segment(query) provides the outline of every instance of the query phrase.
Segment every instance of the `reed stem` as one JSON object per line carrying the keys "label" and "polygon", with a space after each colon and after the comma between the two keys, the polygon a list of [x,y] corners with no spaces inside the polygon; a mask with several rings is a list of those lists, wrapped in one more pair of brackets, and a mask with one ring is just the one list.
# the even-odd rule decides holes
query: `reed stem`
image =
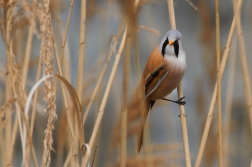
{"label": "reed stem", "polygon": [[222,135],[222,117],[221,100],[221,83],[220,66],[220,33],[219,8],[219,0],[215,0],[216,16],[216,48],[217,66],[217,99],[218,103],[217,107],[218,113],[218,163],[219,167],[222,167],[223,165],[223,152]]}
{"label": "reed stem", "polygon": [[[184,150],[184,154],[185,158],[186,167],[191,167],[190,149],[189,148],[188,134],[187,129],[186,117],[184,105],[179,105],[180,113],[180,118],[182,134]],[[175,20],[174,7],[173,0],[167,0],[168,4],[168,8],[170,21],[171,29],[176,29],[176,24]],[[182,82],[180,82],[179,86],[177,88],[178,98],[179,98],[183,97]]]}

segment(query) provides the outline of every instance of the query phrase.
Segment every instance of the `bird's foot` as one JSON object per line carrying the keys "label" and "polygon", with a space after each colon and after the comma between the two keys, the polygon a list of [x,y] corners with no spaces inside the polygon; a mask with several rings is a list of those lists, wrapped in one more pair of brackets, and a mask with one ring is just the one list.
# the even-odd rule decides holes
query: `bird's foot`
{"label": "bird's foot", "polygon": [[185,105],[186,103],[186,102],[182,100],[186,98],[184,96],[179,99],[177,100],[176,101],[164,98],[161,99],[163,100],[173,102],[180,105]]}

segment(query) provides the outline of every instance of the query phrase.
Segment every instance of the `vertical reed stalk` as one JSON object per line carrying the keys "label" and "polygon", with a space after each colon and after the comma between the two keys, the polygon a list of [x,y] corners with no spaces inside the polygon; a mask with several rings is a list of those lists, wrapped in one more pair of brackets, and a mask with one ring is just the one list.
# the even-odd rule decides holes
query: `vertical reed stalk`
{"label": "vertical reed stalk", "polygon": [[[86,13],[86,0],[82,0],[81,2],[81,6],[80,27],[80,41],[78,63],[78,71],[77,88],[77,94],[80,101],[82,101],[82,95],[83,89],[82,91],[83,85],[83,81],[84,67],[84,63],[85,45],[85,31]],[[78,148],[78,144],[79,144],[78,140],[80,133],[79,135],[77,129],[76,131],[77,133],[75,134],[76,138],[75,148]],[[81,157],[82,161],[80,162],[84,163],[84,155],[80,155],[83,157]],[[85,125],[82,122],[81,126]],[[76,153],[78,153],[77,151]]]}
{"label": "vertical reed stalk", "polygon": [[[202,159],[203,154],[208,136],[208,135],[212,121],[214,109],[217,97],[217,84],[215,84],[215,88],[213,94],[210,105],[206,122],[200,145],[199,151],[196,160],[195,167],[199,167]],[[230,30],[227,41],[225,49],[223,55],[220,67],[220,75],[222,79],[223,75],[226,64],[230,49],[230,47],[232,40],[235,28],[235,19],[233,18],[232,24]],[[238,8],[240,8],[242,3],[242,0],[239,0],[237,4],[238,6]]]}
{"label": "vertical reed stalk", "polygon": [[[64,57],[66,43],[67,39],[68,31],[70,23],[72,13],[74,2],[74,0],[72,0],[70,4],[68,15],[68,16],[65,33],[63,38],[61,46],[60,57],[58,55],[57,46],[54,42],[54,49],[56,57],[56,61],[59,75],[62,76],[63,76],[63,74],[61,64]],[[66,113],[66,118],[68,126],[67,126],[69,130],[70,134],[69,139],[70,143],[70,147],[69,154],[71,154],[70,158],[71,157],[73,160],[75,157],[73,152],[74,151],[70,150],[74,148],[74,146],[73,140],[75,139],[78,140],[78,139],[74,134],[72,119],[71,115],[67,98],[66,94],[66,90],[62,82],[60,82],[61,86],[62,93],[64,104],[65,109]],[[73,163],[72,166],[76,166],[77,164],[75,160],[71,161]],[[76,132],[78,128],[78,127],[76,124]],[[58,79],[57,77],[56,84]],[[78,122],[77,120],[76,122]],[[70,159],[66,159],[68,160]],[[66,161],[68,162],[70,161]]]}
{"label": "vertical reed stalk", "polygon": [[[30,123],[30,127],[28,127],[27,132],[29,129],[29,132],[31,136],[33,135],[33,131],[35,119],[37,103],[38,91],[37,89],[34,94],[32,109],[31,114]],[[25,54],[25,59],[29,60],[30,58],[33,35],[33,32],[34,28],[35,27],[31,26],[28,31],[27,46]],[[32,148],[30,144],[28,146],[27,144],[27,149],[25,157],[26,162],[27,160],[28,166],[29,167],[30,165],[30,152],[32,152],[33,157],[35,152],[33,146]],[[42,69],[42,56],[39,56],[39,59],[35,83],[36,83],[39,81]],[[22,74],[22,81],[23,87],[25,90],[25,81],[26,83],[27,74],[26,70],[28,70],[28,68],[27,69],[23,69]],[[37,160],[33,158],[34,159],[34,164],[37,165]],[[27,65],[28,67],[28,62],[27,61]],[[36,2],[36,0],[33,1]],[[24,135],[26,135],[25,133]]]}
{"label": "vertical reed stalk", "polygon": [[238,44],[240,52],[240,58],[242,69],[243,81],[245,94],[247,109],[248,114],[250,122],[251,133],[252,135],[252,96],[251,83],[248,66],[246,56],[246,52],[244,40],[242,26],[240,16],[240,8],[235,4],[237,4],[236,0],[233,0],[233,4],[235,17],[236,23],[236,29],[238,40]]}
{"label": "vertical reed stalk", "polygon": [[[22,75],[21,77],[22,81],[22,88],[25,92],[25,87],[28,73],[30,57],[32,43],[33,33],[33,26],[30,26],[28,30],[28,34],[26,48],[24,60],[23,64]],[[23,156],[26,156],[26,161],[28,164],[29,167],[30,157],[30,149],[27,149],[26,154]],[[21,133],[22,133],[21,129],[20,132]],[[25,140],[24,142],[26,142]],[[25,147],[24,149],[26,149]]]}
{"label": "vertical reed stalk", "polygon": [[[181,126],[183,140],[184,152],[185,159],[186,165],[186,167],[191,167],[190,149],[189,148],[188,134],[187,129],[186,118],[185,109],[183,105],[179,105],[180,112],[180,116]],[[176,24],[175,20],[174,7],[173,0],[167,0],[168,4],[168,9],[169,13],[170,23],[172,29],[176,29]],[[178,96],[179,98],[183,97],[182,82],[180,82],[179,86],[177,88]]]}
{"label": "vertical reed stalk", "polygon": [[29,65],[28,63],[29,63],[32,44],[33,32],[33,26],[30,26],[28,32],[27,42],[26,47],[25,55],[23,64],[22,75],[22,86],[25,91],[25,88],[27,77]]}
{"label": "vertical reed stalk", "polygon": [[219,0],[215,0],[216,16],[216,47],[217,65],[217,95],[218,107],[217,105],[218,113],[218,163],[219,167],[222,167],[223,165],[223,157],[222,132],[222,118],[221,101],[221,83],[220,66],[220,33],[219,8]]}
{"label": "vertical reed stalk", "polygon": [[77,94],[79,98],[80,101],[82,101],[82,91],[84,67],[84,63],[85,45],[85,31],[86,13],[86,0],[82,0],[81,3],[81,9],[80,26],[80,41],[78,63],[78,72],[77,89]]}
{"label": "vertical reed stalk", "polygon": [[[70,23],[72,13],[74,2],[74,0],[72,0],[70,4],[68,16],[67,22],[66,29],[63,40],[61,45],[60,58],[60,64],[62,61],[64,56],[66,40],[67,39],[68,31]],[[63,98],[64,104],[66,112],[67,118],[67,124],[68,122],[70,132],[72,137],[74,137],[73,126],[73,125],[70,112],[69,110],[69,106],[67,100],[65,90],[63,86],[62,85],[61,83]],[[58,71],[61,76],[63,75],[61,69],[62,68],[58,68]],[[59,64],[58,65],[58,67],[60,67]],[[56,62],[58,63],[58,61]]]}
{"label": "vertical reed stalk", "polygon": [[120,167],[126,167],[127,153],[127,115],[128,111],[127,110],[123,110],[121,114],[122,114],[121,127],[122,127],[121,130],[121,143],[120,158],[121,156],[120,163]]}
{"label": "vertical reed stalk", "polygon": [[[7,3],[3,5],[6,5],[4,9],[5,9],[5,16],[7,21],[5,25],[6,31],[5,30],[6,34],[5,38],[6,40],[6,53],[7,57],[6,68],[6,94],[5,98],[6,100],[6,104],[7,104],[9,100],[13,98],[12,90],[14,86],[11,78],[13,74],[12,67],[12,46],[11,36],[12,26],[13,10],[13,6],[11,5],[13,2],[12,0],[9,1],[4,3]],[[4,166],[7,166],[12,167],[12,120],[12,104],[8,104],[10,105],[7,105],[5,116],[6,120],[7,120],[5,130],[5,152],[4,156],[5,162]],[[10,3],[10,6],[7,5],[9,5]]]}
{"label": "vertical reed stalk", "polygon": [[229,67],[228,72],[229,70],[228,79],[228,83],[226,92],[225,109],[224,111],[225,115],[225,123],[223,137],[223,151],[225,156],[223,158],[223,166],[230,166],[228,162],[229,162],[229,159],[228,159],[230,151],[229,146],[229,140],[231,124],[231,116],[232,104],[233,90],[234,86],[235,68],[236,64],[237,44],[236,40],[234,39],[233,41],[231,53],[230,54]]}
{"label": "vertical reed stalk", "polygon": [[[130,64],[130,49],[132,38],[130,37],[128,37],[126,41],[126,46],[124,60],[123,79],[123,83],[122,87],[123,91],[122,104],[122,108],[121,133],[121,158],[120,165],[121,167],[125,167],[126,166],[127,152],[127,118],[128,110],[125,110],[127,106],[127,102],[128,80]],[[135,0],[134,5],[134,12],[136,12],[139,2],[139,0]],[[134,28],[131,24],[128,31],[129,35],[130,34],[132,33],[132,29]],[[125,29],[125,33],[127,34],[127,32]]]}
{"label": "vertical reed stalk", "polygon": [[[121,141],[120,158],[121,156],[120,165],[121,167],[125,167],[126,166],[127,152],[127,112],[128,112],[126,108],[127,107],[127,103],[128,81],[129,72],[130,62],[130,51],[131,41],[131,37],[128,37],[126,41],[125,48],[124,63],[123,68],[123,72],[122,91],[122,101],[121,126]],[[131,27],[130,28],[131,30]]]}

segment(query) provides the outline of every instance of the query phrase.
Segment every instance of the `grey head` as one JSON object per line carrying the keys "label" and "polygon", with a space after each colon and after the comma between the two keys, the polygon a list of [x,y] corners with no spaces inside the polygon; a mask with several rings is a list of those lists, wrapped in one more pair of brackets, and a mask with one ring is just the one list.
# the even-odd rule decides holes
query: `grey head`
{"label": "grey head", "polygon": [[181,33],[178,30],[172,29],[166,33],[159,46],[159,49],[163,56],[167,55],[171,56],[175,56],[178,57],[180,52],[184,52],[184,49],[182,41],[182,37]]}

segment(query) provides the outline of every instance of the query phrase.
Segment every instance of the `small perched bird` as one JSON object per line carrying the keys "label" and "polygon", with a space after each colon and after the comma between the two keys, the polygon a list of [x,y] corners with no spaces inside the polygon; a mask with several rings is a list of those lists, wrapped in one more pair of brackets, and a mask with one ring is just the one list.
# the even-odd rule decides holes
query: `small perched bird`
{"label": "small perched bird", "polygon": [[171,100],[163,98],[172,92],[179,84],[182,79],[186,69],[186,56],[183,45],[182,40],[182,36],[180,32],[171,28],[165,35],[161,42],[151,53],[149,57],[146,65],[142,75],[140,84],[136,93],[140,100],[131,103],[131,107],[138,106],[141,110],[141,117],[140,130],[138,138],[138,153],[141,150],[143,142],[144,130],[145,126],[149,113],[153,106],[156,100],[165,100],[174,102],[181,105],[185,104],[184,100],[183,102],[184,97],[183,97],[176,101]]}

